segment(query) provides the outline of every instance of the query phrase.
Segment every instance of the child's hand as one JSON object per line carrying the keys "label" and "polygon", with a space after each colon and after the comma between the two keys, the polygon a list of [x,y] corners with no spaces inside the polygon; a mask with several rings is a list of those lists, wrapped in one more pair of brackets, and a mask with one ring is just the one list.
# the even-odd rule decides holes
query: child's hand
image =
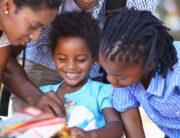
{"label": "child's hand", "polygon": [[75,137],[76,138],[91,138],[91,136],[90,132],[82,130],[82,129],[77,127],[73,127],[69,129],[71,129],[71,135]]}

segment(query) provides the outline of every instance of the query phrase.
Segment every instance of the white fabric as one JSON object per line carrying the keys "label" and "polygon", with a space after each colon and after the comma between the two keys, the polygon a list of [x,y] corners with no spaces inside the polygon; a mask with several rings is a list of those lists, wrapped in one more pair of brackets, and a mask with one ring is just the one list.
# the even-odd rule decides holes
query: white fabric
{"label": "white fabric", "polygon": [[81,11],[81,9],[77,6],[73,0],[66,0],[64,4],[64,12],[70,12],[77,11]]}
{"label": "white fabric", "polygon": [[[74,1],[75,0],[65,0],[64,3],[64,12],[71,12],[76,11],[80,12],[81,10],[76,4]],[[91,12],[92,10],[91,8],[90,10],[86,10],[87,12]]]}
{"label": "white fabric", "polygon": [[10,43],[5,33],[3,32],[1,37],[0,38],[0,47],[3,47],[11,45],[10,44]]}

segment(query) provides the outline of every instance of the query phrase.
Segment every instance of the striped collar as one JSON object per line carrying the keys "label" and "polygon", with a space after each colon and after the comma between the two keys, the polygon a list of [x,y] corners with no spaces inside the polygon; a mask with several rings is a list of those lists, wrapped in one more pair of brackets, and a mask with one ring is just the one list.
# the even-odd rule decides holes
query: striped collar
{"label": "striped collar", "polygon": [[150,82],[149,86],[146,91],[149,93],[159,97],[163,95],[164,88],[165,84],[165,78],[163,78],[160,74],[159,76],[157,72],[155,76],[155,77],[152,78]]}

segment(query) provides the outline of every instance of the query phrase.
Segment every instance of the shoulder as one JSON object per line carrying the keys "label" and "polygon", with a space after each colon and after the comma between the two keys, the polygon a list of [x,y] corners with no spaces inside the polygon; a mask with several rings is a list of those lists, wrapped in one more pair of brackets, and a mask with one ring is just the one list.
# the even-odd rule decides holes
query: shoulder
{"label": "shoulder", "polygon": [[180,57],[180,41],[174,41],[174,43],[173,43],[175,48],[176,48],[178,60]]}
{"label": "shoulder", "polygon": [[174,43],[173,43],[177,53],[177,57],[178,59],[177,63],[173,66],[173,70],[170,70],[168,71],[165,79],[167,81],[165,81],[167,85],[167,86],[165,87],[174,89],[174,87],[179,86],[180,82],[180,41],[174,41]]}
{"label": "shoulder", "polygon": [[5,33],[3,32],[1,37],[0,38],[0,47],[3,47],[11,45],[10,44],[10,43]]}
{"label": "shoulder", "polygon": [[91,94],[94,95],[95,98],[98,104],[98,108],[101,110],[108,107],[112,107],[111,102],[110,104],[109,98],[111,91],[111,85],[109,84],[105,84],[101,82],[93,81],[89,79],[89,81],[90,81],[92,85],[91,84],[92,89],[91,90]]}
{"label": "shoulder", "polygon": [[177,54],[178,62],[175,64],[174,68],[174,72],[180,74],[180,41],[174,41],[174,43],[173,43],[177,52]]}
{"label": "shoulder", "polygon": [[111,89],[111,84],[107,84],[100,82],[91,80],[90,78],[89,81],[93,87],[95,87],[101,89]]}
{"label": "shoulder", "polygon": [[90,86],[91,85],[89,89],[91,94],[96,95],[94,96],[98,99],[104,99],[106,96],[106,98],[110,96],[111,91],[112,87],[110,84],[105,84],[101,82],[95,81],[89,79],[90,84],[89,82]]}
{"label": "shoulder", "polygon": [[136,9],[141,10],[145,10],[149,11],[154,12],[157,5],[157,1],[155,0],[127,0],[127,4],[126,4],[128,8],[134,7]]}

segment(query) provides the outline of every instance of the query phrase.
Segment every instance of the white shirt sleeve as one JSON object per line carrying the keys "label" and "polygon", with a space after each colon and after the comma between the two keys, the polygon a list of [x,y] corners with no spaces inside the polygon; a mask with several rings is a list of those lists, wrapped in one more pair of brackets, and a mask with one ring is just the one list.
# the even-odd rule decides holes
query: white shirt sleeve
{"label": "white shirt sleeve", "polygon": [[3,47],[11,45],[10,44],[10,43],[5,33],[3,32],[1,37],[0,38],[0,48]]}
{"label": "white shirt sleeve", "polygon": [[158,0],[127,0],[127,2],[126,6],[129,8],[134,7],[135,9],[142,10],[151,11],[153,13],[155,10],[158,3]]}

